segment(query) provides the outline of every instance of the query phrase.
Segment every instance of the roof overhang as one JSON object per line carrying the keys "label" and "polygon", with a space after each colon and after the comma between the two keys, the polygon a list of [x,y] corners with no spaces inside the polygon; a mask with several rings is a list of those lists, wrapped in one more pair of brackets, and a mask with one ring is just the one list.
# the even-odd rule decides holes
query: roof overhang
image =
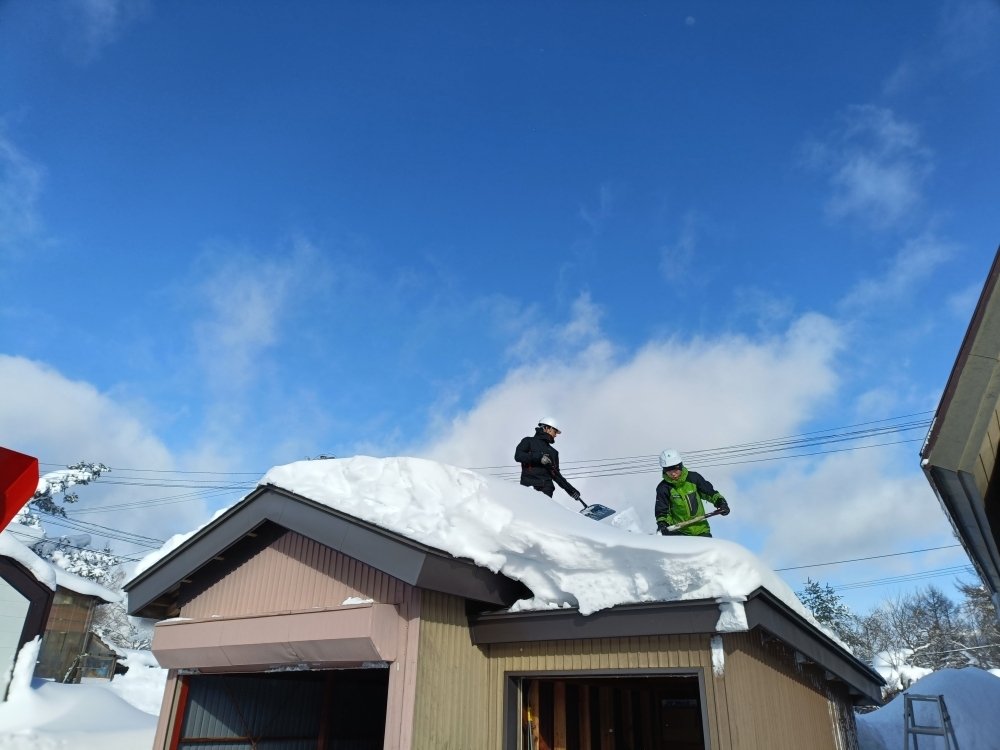
{"label": "roof overhang", "polygon": [[[584,616],[576,609],[566,609],[511,613],[496,612],[469,616],[474,643],[481,644],[704,633],[713,633],[720,616],[720,606],[713,600],[659,602],[619,606]],[[881,704],[881,689],[885,682],[879,674],[764,589],[757,589],[744,604],[749,628],[759,627],[845,683],[856,704]]]}
{"label": "roof overhang", "polygon": [[196,574],[209,575],[213,566],[227,565],[225,552],[235,547],[260,544],[255,531],[264,527],[292,531],[351,557],[413,586],[452,594],[489,605],[509,606],[519,599],[532,596],[523,584],[467,560],[459,559],[281,488],[268,485],[260,487],[152,566],[126,584],[129,614],[160,619],[168,616],[181,584]]}
{"label": "roof overhang", "polygon": [[1000,480],[997,476],[997,458],[1000,447],[1000,297],[997,284],[1000,279],[1000,251],[998,251],[950,375],[926,442],[921,452],[922,466],[960,540],[996,603],[1000,589],[1000,553],[997,548],[1000,529]]}

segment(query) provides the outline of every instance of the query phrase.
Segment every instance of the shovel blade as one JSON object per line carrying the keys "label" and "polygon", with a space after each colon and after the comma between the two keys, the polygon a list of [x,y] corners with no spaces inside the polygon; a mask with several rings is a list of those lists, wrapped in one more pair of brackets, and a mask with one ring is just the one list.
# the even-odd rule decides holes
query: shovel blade
{"label": "shovel blade", "polygon": [[616,513],[616,511],[601,504],[592,504],[580,511],[581,514],[591,519],[599,521]]}

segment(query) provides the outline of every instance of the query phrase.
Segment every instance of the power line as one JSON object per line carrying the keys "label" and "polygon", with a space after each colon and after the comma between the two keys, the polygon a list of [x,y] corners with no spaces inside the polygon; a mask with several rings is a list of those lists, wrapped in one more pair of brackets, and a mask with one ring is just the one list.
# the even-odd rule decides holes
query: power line
{"label": "power line", "polygon": [[915,554],[925,552],[956,548],[960,547],[961,545],[956,544],[922,549],[858,558],[829,562],[774,569],[774,572],[779,572],[809,568],[827,566],[848,563],[871,560],[904,555]]}
{"label": "power line", "polygon": [[944,568],[897,576],[843,584],[833,587],[838,591],[851,590],[870,587],[912,582],[931,578],[957,575],[961,573],[974,573],[973,567],[967,565]]}

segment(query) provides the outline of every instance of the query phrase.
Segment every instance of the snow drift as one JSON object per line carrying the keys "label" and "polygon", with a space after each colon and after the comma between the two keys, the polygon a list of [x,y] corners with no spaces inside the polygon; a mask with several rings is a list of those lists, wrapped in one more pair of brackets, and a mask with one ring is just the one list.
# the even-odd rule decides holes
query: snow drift
{"label": "snow drift", "polygon": [[[587,519],[532,490],[499,480],[491,484],[472,471],[417,458],[378,458],[363,457],[299,462],[271,469],[258,483],[283,488],[352,516],[524,582],[535,596],[515,603],[514,611],[577,606],[584,615],[620,604],[660,601],[712,599],[724,604],[718,630],[746,630],[742,601],[757,588],[766,588],[804,618],[816,623],[788,586],[752,553],[737,544],[717,539],[649,536]],[[174,537],[162,549],[146,557],[137,568],[137,575],[184,542],[191,534]]]}
{"label": "snow drift", "polygon": [[1,530],[0,535],[0,556],[6,556],[16,561],[29,570],[39,582],[54,590],[58,586],[85,595],[94,596],[111,603],[122,601],[122,596],[95,582],[68,572],[61,567],[38,556],[28,547],[18,540],[7,530]]}
{"label": "snow drift", "polygon": [[[973,666],[960,669],[946,669],[935,672],[913,683],[907,692],[916,695],[943,695],[955,732],[958,747],[962,750],[996,750],[1000,745],[1000,713],[995,708],[1000,705],[1000,678]],[[860,750],[893,750],[901,746],[903,735],[903,696],[898,694],[893,700],[878,710],[857,717]],[[919,703],[915,709],[915,717],[919,724],[939,726],[936,707]],[[919,737],[920,748],[944,748],[943,741],[937,737]]]}

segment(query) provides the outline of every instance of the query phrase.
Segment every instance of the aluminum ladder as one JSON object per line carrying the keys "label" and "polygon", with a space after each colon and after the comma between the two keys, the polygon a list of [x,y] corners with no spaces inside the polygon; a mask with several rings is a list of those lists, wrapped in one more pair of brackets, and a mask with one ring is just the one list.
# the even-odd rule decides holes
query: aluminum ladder
{"label": "aluminum ladder", "polygon": [[[943,695],[912,695],[904,692],[904,750],[911,750],[910,737],[913,737],[913,750],[919,750],[918,735],[939,736],[944,738],[945,750],[959,750],[952,723],[946,707]],[[933,703],[938,707],[939,726],[920,725],[916,723],[913,704],[918,702]]]}

